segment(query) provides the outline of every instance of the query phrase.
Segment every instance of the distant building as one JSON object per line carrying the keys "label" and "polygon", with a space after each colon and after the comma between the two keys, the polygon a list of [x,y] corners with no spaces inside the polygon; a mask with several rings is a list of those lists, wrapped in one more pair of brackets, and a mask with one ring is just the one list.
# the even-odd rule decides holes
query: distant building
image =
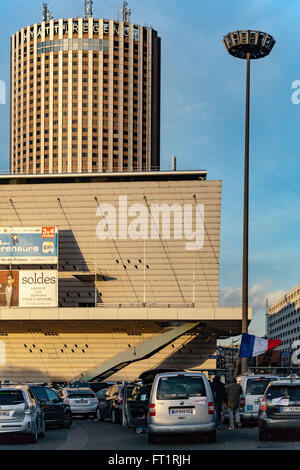
{"label": "distant building", "polygon": [[160,39],[155,31],[149,27],[136,25],[126,22],[91,18],[48,19],[23,28],[11,37],[11,134],[10,169],[12,174],[78,173],[85,172],[142,171],[160,168]]}
{"label": "distant building", "polygon": [[270,305],[267,309],[267,321],[268,325],[269,339],[281,339],[282,345],[276,349],[285,352],[292,352],[293,341],[300,340],[300,284],[299,284]]}
{"label": "distant building", "polygon": [[[6,292],[2,292],[0,343],[0,364],[1,360],[1,347],[6,349],[6,362],[0,373],[0,380],[67,381],[91,371],[94,378],[99,376],[98,366],[102,368],[101,379],[109,374],[110,380],[134,380],[145,370],[157,367],[216,369],[215,352],[218,337],[237,335],[241,332],[241,308],[222,308],[218,306],[219,290],[219,260],[221,201],[221,181],[208,180],[206,171],[190,171],[152,172],[62,175],[0,175],[0,196],[2,231],[9,227],[58,227],[58,263],[50,264],[42,262],[30,269],[50,270],[58,279],[58,299],[56,307],[6,306]],[[29,268],[20,261],[12,266],[5,260],[6,246],[0,248],[0,271],[2,288],[11,269],[20,276]],[[135,353],[139,354],[139,348],[144,348],[145,359],[136,362]],[[188,328],[185,333],[170,339],[177,328]],[[149,350],[147,345],[150,340],[155,341]]]}

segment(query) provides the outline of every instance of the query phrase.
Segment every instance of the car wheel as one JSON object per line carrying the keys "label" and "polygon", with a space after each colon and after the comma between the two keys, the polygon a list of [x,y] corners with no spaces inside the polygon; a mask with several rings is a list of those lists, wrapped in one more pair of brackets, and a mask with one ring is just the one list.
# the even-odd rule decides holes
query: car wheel
{"label": "car wheel", "polygon": [[71,412],[70,411],[66,411],[63,418],[62,427],[65,428],[70,428],[72,424],[73,421]]}
{"label": "car wheel", "polygon": [[158,442],[158,436],[156,434],[149,432],[148,433],[148,443],[153,444],[159,443]]}
{"label": "car wheel", "polygon": [[41,431],[38,436],[38,437],[42,438],[45,437],[46,433],[46,430],[45,421],[43,420],[42,430]]}
{"label": "car wheel", "polygon": [[38,439],[38,425],[36,422],[35,428],[35,432],[29,435],[28,438],[29,443],[36,443]]}
{"label": "car wheel", "polygon": [[258,437],[259,440],[262,441],[267,441],[268,439],[268,434],[267,432],[263,430],[259,430]]}
{"label": "car wheel", "polygon": [[97,408],[97,410],[94,416],[94,419],[97,421],[101,421],[101,413],[99,408]]}

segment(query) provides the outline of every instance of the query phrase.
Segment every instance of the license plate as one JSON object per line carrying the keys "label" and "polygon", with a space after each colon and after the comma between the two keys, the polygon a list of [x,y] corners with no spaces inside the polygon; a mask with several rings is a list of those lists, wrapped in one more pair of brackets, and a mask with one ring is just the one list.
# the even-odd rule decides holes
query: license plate
{"label": "license plate", "polygon": [[171,408],[170,410],[170,414],[172,415],[179,414],[193,414],[193,409],[191,408]]}
{"label": "license plate", "polygon": [[76,400],[75,403],[82,404],[87,404],[90,403],[86,400]]}
{"label": "license plate", "polygon": [[281,412],[293,413],[294,412],[300,412],[300,407],[281,407]]}
{"label": "license plate", "polygon": [[0,416],[10,416],[10,412],[8,411],[0,411]]}

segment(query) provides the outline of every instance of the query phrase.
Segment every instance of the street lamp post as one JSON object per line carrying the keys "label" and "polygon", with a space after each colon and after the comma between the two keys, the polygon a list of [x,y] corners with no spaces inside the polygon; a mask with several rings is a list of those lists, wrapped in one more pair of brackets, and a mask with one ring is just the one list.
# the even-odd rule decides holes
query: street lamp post
{"label": "street lamp post", "polygon": [[[251,59],[258,59],[267,56],[271,51],[275,43],[274,38],[268,34],[259,31],[243,30],[226,34],[223,39],[223,43],[230,55],[238,58],[247,60],[246,96],[245,140],[245,155],[244,178],[244,206],[243,229],[243,265],[242,288],[242,333],[248,333],[248,260],[249,206],[249,140],[250,118],[250,63]],[[247,372],[247,358],[242,358],[241,363],[242,373]]]}

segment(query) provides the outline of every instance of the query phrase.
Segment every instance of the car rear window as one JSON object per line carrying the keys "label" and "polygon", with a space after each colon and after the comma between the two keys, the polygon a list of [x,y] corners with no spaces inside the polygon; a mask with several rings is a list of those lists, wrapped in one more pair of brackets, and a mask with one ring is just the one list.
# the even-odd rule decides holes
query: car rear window
{"label": "car rear window", "polygon": [[21,390],[14,390],[6,391],[0,390],[0,406],[7,405],[14,405],[24,403],[25,401],[23,394]]}
{"label": "car rear window", "polygon": [[67,396],[71,399],[75,399],[88,398],[94,398],[95,396],[94,394],[90,393],[71,393]]}
{"label": "car rear window", "polygon": [[247,380],[246,389],[246,394],[249,395],[263,395],[267,386],[270,382],[270,381],[275,379],[267,378],[257,378],[253,379],[249,379]]}
{"label": "car rear window", "polygon": [[300,385],[288,386],[273,386],[273,385],[269,387],[269,388],[266,395],[267,399],[274,399],[278,398],[289,399],[292,401],[300,401]]}
{"label": "car rear window", "polygon": [[157,399],[178,399],[182,398],[206,396],[206,391],[204,382],[202,377],[182,375],[177,376],[163,377],[159,380],[157,391]]}

